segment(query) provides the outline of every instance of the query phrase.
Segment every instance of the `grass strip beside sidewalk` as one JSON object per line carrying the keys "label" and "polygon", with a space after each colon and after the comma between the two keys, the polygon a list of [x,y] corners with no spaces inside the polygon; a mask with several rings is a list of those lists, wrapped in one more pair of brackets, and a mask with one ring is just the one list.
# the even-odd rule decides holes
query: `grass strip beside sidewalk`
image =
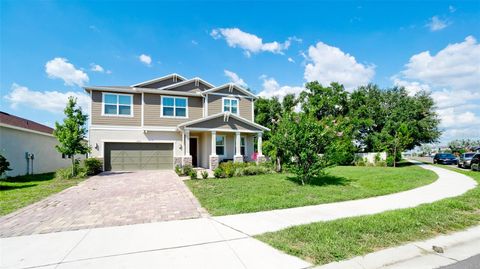
{"label": "grass strip beside sidewalk", "polygon": [[[370,253],[378,250],[403,244],[409,242],[430,238],[434,236],[464,229],[480,223],[480,186],[459,197],[445,199],[431,204],[422,205],[415,208],[398,210],[367,216],[349,218],[297,226],[278,231],[257,236],[256,238],[265,242],[289,254],[297,256],[315,264],[324,264]],[[460,171],[454,168],[446,168],[461,173],[473,178],[480,183],[480,172]]]}

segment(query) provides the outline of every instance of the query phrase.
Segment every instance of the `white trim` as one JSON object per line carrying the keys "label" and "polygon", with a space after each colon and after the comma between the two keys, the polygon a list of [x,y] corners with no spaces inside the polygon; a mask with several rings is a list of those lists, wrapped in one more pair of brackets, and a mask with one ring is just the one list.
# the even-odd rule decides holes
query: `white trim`
{"label": "white trim", "polygon": [[[226,135],[219,135],[217,133],[215,139],[218,138],[219,137],[223,137],[223,154],[218,154],[218,152],[216,148],[215,148],[216,155],[216,156],[221,157],[225,157],[227,156],[226,151],[226,143],[227,145]],[[218,147],[217,146],[216,139],[215,141],[215,147]]]}
{"label": "white trim", "polygon": [[206,112],[204,118],[209,116],[208,113],[209,115],[208,106],[208,98],[209,100],[208,95],[206,95],[205,98],[206,98],[205,109]]}
{"label": "white trim", "polygon": [[[225,112],[229,112],[233,115],[240,115],[240,100],[238,98],[226,97],[222,97],[222,108],[221,110],[224,114]],[[230,110],[232,109],[231,101],[234,100],[237,102],[237,113],[232,113],[231,111],[224,111],[225,104],[224,103],[225,100],[230,100]]]}
{"label": "white trim", "polygon": [[33,133],[47,136],[52,137],[55,135],[47,133],[34,130],[24,128],[7,124],[3,123],[0,123],[0,127],[4,127],[13,129],[17,130],[22,131]]}
{"label": "white trim", "polygon": [[142,126],[144,127],[138,126],[130,126],[110,125],[91,125],[89,130],[107,130],[128,131],[163,131],[176,132],[178,131],[176,127],[153,126]]}
{"label": "white trim", "polygon": [[[109,92],[102,92],[102,112],[101,116],[112,117],[134,117],[134,95],[132,94],[115,93]],[[117,114],[105,114],[105,95],[107,95],[108,94],[113,95],[117,95],[117,104],[116,102],[117,110]],[[119,106],[121,105],[119,102],[119,96],[128,96],[131,98],[130,111],[130,115],[127,115],[119,114]],[[109,104],[107,105],[114,105],[113,103]]]}
{"label": "white trim", "polygon": [[253,100],[257,99],[252,97],[251,96],[231,94],[221,93],[212,92],[210,93],[205,94],[206,96],[209,95],[211,95],[224,96],[229,97],[244,98],[247,99],[255,99]]}
{"label": "white trim", "polygon": [[251,105],[251,109],[252,117],[251,121],[254,122],[255,122],[255,117],[254,113],[255,114],[254,110],[254,106],[255,100],[252,100]]}
{"label": "white trim", "polygon": [[[187,119],[189,118],[188,99],[187,97],[183,97],[171,96],[163,95],[161,96],[160,111],[160,117],[163,118],[170,118]],[[167,116],[163,115],[164,98],[173,98],[174,100],[173,108],[174,116]],[[186,111],[186,115],[184,116],[176,116],[176,104],[175,99],[185,99],[186,103],[186,108],[185,106]]]}
{"label": "white trim", "polygon": [[[205,121],[216,118],[217,117],[224,116],[225,113],[221,112],[216,114],[195,120],[194,120],[180,124],[176,127],[179,128],[189,125]],[[265,131],[269,131],[270,129],[268,128],[246,119],[234,114],[230,114],[230,117],[241,121],[252,126],[260,129]]]}
{"label": "white trim", "polygon": [[143,128],[144,124],[144,103],[145,105],[144,98],[144,94],[142,91],[141,98],[141,125]]}
{"label": "white trim", "polygon": [[193,128],[185,127],[185,130],[194,131],[208,131],[221,132],[234,133],[238,132],[243,133],[250,133],[255,134],[262,133],[262,131],[243,130],[235,129],[230,129],[212,128],[200,128],[195,127]]}
{"label": "white trim", "polygon": [[[204,84],[212,88],[215,88],[215,86],[208,82],[198,77],[194,77],[194,78],[182,81],[182,82],[177,83],[158,88],[160,90],[170,89],[185,85],[193,82],[196,83],[202,82]],[[197,85],[194,86],[198,87]]]}
{"label": "white trim", "polygon": [[174,78],[180,78],[183,80],[187,80],[184,77],[175,73],[173,73],[162,77],[160,77],[146,81],[141,82],[130,86],[133,87],[137,87],[142,86],[146,84],[149,84],[165,80],[173,77]]}
{"label": "white trim", "polygon": [[235,84],[231,83],[229,83],[222,85],[202,92],[207,94],[227,87],[234,89],[236,89],[241,92],[245,94],[254,98],[258,98],[257,96],[245,89]]}

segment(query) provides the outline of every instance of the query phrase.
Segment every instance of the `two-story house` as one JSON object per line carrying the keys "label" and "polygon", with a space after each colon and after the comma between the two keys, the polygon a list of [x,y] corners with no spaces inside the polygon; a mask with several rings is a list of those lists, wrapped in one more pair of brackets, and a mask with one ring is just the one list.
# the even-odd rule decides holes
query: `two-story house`
{"label": "two-story house", "polygon": [[129,86],[93,86],[84,88],[91,96],[89,135],[89,142],[92,148],[92,157],[103,158],[105,170],[131,170],[172,169],[177,165],[185,165],[190,164],[196,167],[215,169],[222,160],[232,160],[239,162],[251,159],[254,153],[254,143],[257,138],[257,161],[265,160],[262,154],[262,133],[269,129],[254,122],[254,102],[257,97],[249,91],[231,83],[217,87],[199,78],[187,79],[177,74],[162,77]]}

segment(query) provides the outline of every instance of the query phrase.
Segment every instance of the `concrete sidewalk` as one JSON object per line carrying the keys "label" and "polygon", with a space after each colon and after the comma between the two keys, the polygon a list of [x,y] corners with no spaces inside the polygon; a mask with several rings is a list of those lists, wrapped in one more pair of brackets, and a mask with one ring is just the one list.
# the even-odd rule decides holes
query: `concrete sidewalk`
{"label": "concrete sidewalk", "polygon": [[[431,269],[456,263],[467,259],[475,255],[480,254],[480,225],[464,231],[459,232],[448,235],[444,235],[425,241],[411,243],[401,246],[387,249],[347,260],[316,267],[318,269],[398,269],[402,268]],[[434,246],[441,247],[445,253],[437,253],[431,248]],[[480,268],[479,264],[472,268]]]}
{"label": "concrete sidewalk", "polygon": [[226,225],[249,235],[255,235],[280,230],[292,226],[322,221],[328,221],[343,218],[365,215],[369,215],[391,210],[415,207],[422,204],[434,202],[446,198],[458,196],[473,188],[477,185],[476,181],[469,177],[459,173],[439,167],[428,165],[412,160],[411,162],[415,163],[425,169],[431,170],[437,174],[438,178],[435,182],[425,186],[410,190],[398,193],[364,199],[302,207],[234,215],[214,217],[215,220]]}
{"label": "concrete sidewalk", "polygon": [[99,228],[83,230],[5,238],[0,239],[0,268],[154,268],[277,268],[309,268],[310,264],[296,257],[290,256],[244,234],[207,218],[144,224]]}

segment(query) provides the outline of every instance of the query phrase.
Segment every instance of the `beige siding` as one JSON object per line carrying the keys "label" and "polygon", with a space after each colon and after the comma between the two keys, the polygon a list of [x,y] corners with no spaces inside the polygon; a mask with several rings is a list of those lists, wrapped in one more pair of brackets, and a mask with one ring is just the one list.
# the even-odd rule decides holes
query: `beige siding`
{"label": "beige siding", "polygon": [[252,99],[248,98],[240,98],[239,106],[240,116],[250,121],[253,121],[252,114],[252,108],[253,104]]}
{"label": "beige siding", "polygon": [[205,121],[189,125],[188,127],[195,128],[221,129],[241,130],[260,131],[262,131],[261,130],[231,117],[228,122],[224,122],[223,116],[219,116],[219,117]]}
{"label": "beige siding", "polygon": [[133,117],[111,116],[102,116],[102,92],[98,91],[92,91],[92,108],[91,123],[94,125],[116,125],[137,126],[141,126],[141,94],[133,94]]}
{"label": "beige siding", "polygon": [[[226,97],[225,96],[210,94],[208,96],[208,115],[212,115],[217,114],[223,111],[222,105],[222,97]],[[239,106],[240,116],[250,121],[252,121],[252,109],[253,103],[251,98],[238,98],[240,99]]]}
{"label": "beige siding", "polygon": [[203,98],[199,97],[185,97],[188,98],[188,118],[168,118],[160,117],[161,101],[161,95],[157,94],[150,94],[144,93],[144,126],[176,126],[181,123],[201,118],[203,117]]}

